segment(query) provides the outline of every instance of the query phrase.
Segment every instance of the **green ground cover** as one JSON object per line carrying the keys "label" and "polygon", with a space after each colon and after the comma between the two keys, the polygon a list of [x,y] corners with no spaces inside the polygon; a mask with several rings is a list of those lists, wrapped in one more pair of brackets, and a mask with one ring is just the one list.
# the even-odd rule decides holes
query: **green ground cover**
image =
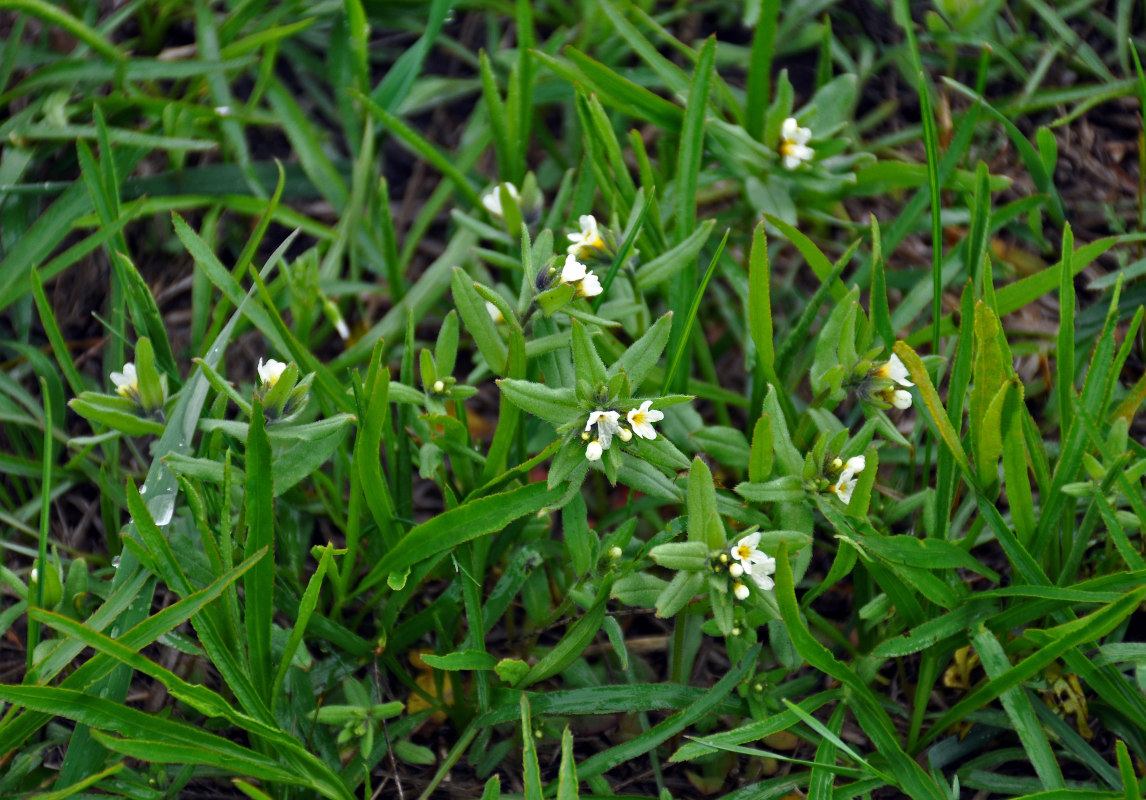
{"label": "green ground cover", "polygon": [[1143,214],[1143,5],[1130,2],[701,2],[216,2],[0,0],[0,583],[0,797],[505,798],[1140,798],[1146,765],[1146,492]]}

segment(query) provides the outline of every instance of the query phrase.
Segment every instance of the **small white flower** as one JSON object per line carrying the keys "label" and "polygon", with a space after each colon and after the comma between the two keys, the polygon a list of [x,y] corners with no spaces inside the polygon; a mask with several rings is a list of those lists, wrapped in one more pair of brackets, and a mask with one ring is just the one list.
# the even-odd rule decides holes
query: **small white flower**
{"label": "small white flower", "polygon": [[578,290],[578,295],[584,297],[593,297],[602,293],[603,288],[598,277],[590,270],[581,281]]}
{"label": "small white flower", "polygon": [[563,266],[560,279],[562,283],[569,284],[574,284],[579,282],[586,278],[588,271],[585,265],[578,261],[575,255],[569,254],[566,259]]}
{"label": "small white flower", "polygon": [[914,386],[913,382],[909,380],[909,372],[897,354],[892,354],[889,360],[876,368],[874,373],[877,377],[888,378],[903,387],[910,387]]}
{"label": "small white flower", "polygon": [[774,560],[757,548],[762,534],[758,531],[741,538],[731,551],[732,558],[742,567],[744,573],[752,574],[754,565],[772,562],[774,570]]}
{"label": "small white flower", "polygon": [[733,562],[729,567],[729,573],[732,578],[740,578],[744,573],[744,569],[740,562]]}
{"label": "small white flower", "polygon": [[126,398],[138,398],[139,393],[138,388],[138,380],[136,368],[133,362],[124,363],[123,372],[117,372],[113,371],[110,376],[111,381],[116,387],[117,394]]}
{"label": "small white flower", "polygon": [[750,592],[747,586],[742,583],[738,582],[733,585],[733,593],[736,599],[742,601],[749,597]]}
{"label": "small white flower", "polygon": [[505,322],[504,316],[499,308],[493,303],[489,301],[485,301],[486,310],[495,324],[500,324]]}
{"label": "small white flower", "polygon": [[789,117],[783,122],[781,130],[781,140],[779,151],[786,169],[793,170],[799,167],[801,163],[809,161],[814,157],[814,150],[806,145],[811,138],[811,129],[799,127],[796,118]]}
{"label": "small white flower", "polygon": [[896,389],[891,393],[890,400],[891,404],[897,409],[904,410],[912,406],[912,395],[907,391],[903,389]]}
{"label": "small white flower", "polygon": [[858,480],[855,476],[866,468],[866,459],[863,455],[853,457],[848,459],[839,475],[835,484],[829,490],[836,494],[845,505],[849,504]]}
{"label": "small white flower", "polygon": [[863,471],[866,466],[866,458],[862,454],[848,459],[843,468],[842,473],[848,473],[849,477]]}
{"label": "small white flower", "polygon": [[612,410],[595,410],[590,412],[589,419],[585,427],[586,432],[590,431],[593,425],[597,424],[599,447],[607,450],[611,443],[612,436],[619,433],[620,429],[619,421],[620,417],[619,412]]}
{"label": "small white flower", "polygon": [[604,249],[606,245],[599,232],[597,222],[592,214],[579,216],[580,232],[568,234],[567,237],[571,243],[567,249],[567,253],[578,256],[585,257],[592,255],[592,251]]}
{"label": "small white flower", "polygon": [[634,433],[642,438],[651,440],[656,438],[656,432],[651,423],[665,419],[663,412],[650,408],[652,400],[645,400],[638,409],[631,409],[627,415],[627,419],[632,427]]}
{"label": "small white flower", "polygon": [[858,480],[847,472],[842,472],[835,485],[830,487],[830,491],[834,492],[845,505],[849,504]]}
{"label": "small white flower", "polygon": [[775,584],[771,576],[775,571],[775,560],[769,558],[768,562],[762,565],[764,569],[753,573],[752,577],[757,586],[764,591],[769,591],[773,589]]}
{"label": "small white flower", "polygon": [[599,461],[602,457],[604,448],[598,440],[593,440],[586,446],[586,459],[591,462]]}
{"label": "small white flower", "polygon": [[500,190],[503,185],[509,196],[516,202],[520,200],[520,196],[516,187],[511,183],[506,182],[496,185],[482,196],[481,201],[483,206],[489,213],[495,217],[501,218],[504,216],[501,201]]}
{"label": "small white flower", "polygon": [[287,367],[286,363],[271,359],[264,364],[263,360],[260,358],[257,369],[260,380],[265,390],[269,390],[274,387]]}

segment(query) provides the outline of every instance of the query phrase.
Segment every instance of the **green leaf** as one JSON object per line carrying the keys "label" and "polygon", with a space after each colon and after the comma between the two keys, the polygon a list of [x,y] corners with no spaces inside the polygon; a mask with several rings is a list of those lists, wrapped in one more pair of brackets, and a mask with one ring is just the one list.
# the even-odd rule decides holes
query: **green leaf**
{"label": "green leaf", "polygon": [[[793,226],[770,214],[765,214],[765,219],[780,230],[797,248],[823,285],[827,283],[834,269],[831,262],[813,241]],[[847,294],[847,290],[843,283],[837,279],[828,286],[831,296],[838,302]]]}
{"label": "green leaf", "polygon": [[497,380],[498,386],[502,393],[523,410],[557,425],[565,425],[581,414],[573,390],[568,388],[555,389],[544,384],[510,378]]}
{"label": "green leaf", "polygon": [[669,569],[680,570],[701,570],[706,568],[708,564],[709,549],[706,543],[701,541],[690,541],[686,542],[671,542],[658,545],[649,551],[649,557],[658,565]]}
{"label": "green leaf", "polygon": [[426,522],[412,528],[394,548],[383,555],[360,584],[355,593],[360,594],[382,582],[392,572],[398,572],[455,547],[460,544],[503,529],[511,522],[524,516],[535,513],[559,500],[564,493],[564,486],[551,490],[541,483],[534,483],[505,492],[469,501],[440,514]]}
{"label": "green leaf", "polygon": [[436,669],[448,671],[490,671],[496,669],[498,661],[495,657],[484,651],[472,650],[465,650],[444,655],[424,654],[422,657],[426,664]]}
{"label": "green leaf", "polygon": [[271,473],[272,457],[270,443],[266,433],[261,401],[256,397],[246,443],[246,513],[247,529],[245,557],[249,558],[256,551],[266,548],[269,554],[244,577],[245,609],[245,627],[252,680],[264,701],[268,701],[273,673],[271,664],[270,641],[274,607],[273,594],[275,575],[275,545],[272,477]]}
{"label": "green leaf", "polygon": [[551,677],[563,670],[579,657],[600,631],[613,581],[611,576],[604,579],[592,604],[586,611],[584,615],[573,624],[562,638],[550,651],[540,658],[516,687],[522,688]]}
{"label": "green leaf", "polygon": [[717,221],[710,219],[703,222],[685,238],[669,250],[636,268],[635,281],[637,290],[643,292],[674,277],[688,266],[694,263],[710,235]]}
{"label": "green leaf", "polygon": [[607,372],[609,380],[623,371],[628,377],[631,389],[635,394],[656,365],[668,341],[672,323],[672,311],[661,317],[614,362]]}
{"label": "green leaf", "polygon": [[749,256],[748,271],[749,284],[747,313],[751,338],[755,347],[757,362],[766,376],[773,380],[775,356],[770,291],[771,277],[770,262],[768,256],[765,223],[759,222],[754,230]]}

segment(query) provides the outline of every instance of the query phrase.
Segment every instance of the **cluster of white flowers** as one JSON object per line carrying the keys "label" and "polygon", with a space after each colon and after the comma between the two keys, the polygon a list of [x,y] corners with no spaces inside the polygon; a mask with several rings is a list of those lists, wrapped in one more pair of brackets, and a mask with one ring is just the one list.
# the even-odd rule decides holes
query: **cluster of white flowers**
{"label": "cluster of white flowers", "polygon": [[[582,436],[589,441],[586,450],[586,458],[590,461],[598,461],[609,447],[614,434],[624,442],[628,442],[634,434],[641,438],[651,440],[656,438],[656,432],[651,423],[664,419],[664,413],[651,408],[652,400],[645,400],[640,407],[629,410],[626,416],[629,427],[622,426],[620,413],[614,410],[593,410],[590,414]],[[597,428],[597,436],[593,438],[591,432],[595,424]]]}
{"label": "cluster of white flowers", "polygon": [[567,254],[581,258],[590,258],[598,251],[606,249],[606,243],[600,234],[595,216],[582,214],[579,218],[580,232],[568,234],[567,237],[571,243],[567,249]]}
{"label": "cluster of white flowers", "polygon": [[778,149],[786,169],[793,170],[799,167],[802,163],[810,161],[814,156],[814,150],[806,144],[811,138],[811,129],[799,126],[796,119],[791,117],[784,120],[781,129],[781,141]]}
{"label": "cluster of white flowers", "polygon": [[737,600],[745,600],[749,595],[749,590],[746,584],[739,580],[744,575],[749,575],[759,589],[765,591],[773,589],[774,583],[772,576],[776,569],[776,560],[758,548],[762,533],[757,531],[742,538],[731,550],[732,561],[729,567],[729,574],[734,579],[733,592]]}
{"label": "cluster of white flowers", "polygon": [[875,377],[889,379],[903,388],[894,388],[886,390],[881,393],[884,400],[896,408],[902,410],[910,408],[912,404],[912,395],[905,389],[914,386],[913,382],[908,379],[909,374],[907,369],[897,354],[892,354],[891,359],[876,367],[870,374]]}
{"label": "cluster of white flowers", "polygon": [[561,271],[560,278],[561,283],[576,286],[576,296],[583,297],[593,297],[601,294],[603,290],[599,278],[583,264],[577,260],[576,256],[569,254],[566,259]]}

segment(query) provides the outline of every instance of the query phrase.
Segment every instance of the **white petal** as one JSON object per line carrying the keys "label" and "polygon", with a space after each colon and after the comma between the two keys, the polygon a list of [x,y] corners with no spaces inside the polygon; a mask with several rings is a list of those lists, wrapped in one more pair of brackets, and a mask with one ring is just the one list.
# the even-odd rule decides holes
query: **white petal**
{"label": "white petal", "polygon": [[742,601],[748,598],[750,592],[747,586],[741,583],[734,584],[733,592],[736,599]]}
{"label": "white petal", "polygon": [[799,158],[794,155],[789,154],[784,156],[783,163],[786,169],[793,170],[799,167],[802,162]]}
{"label": "white petal", "polygon": [[756,584],[761,590],[766,591],[772,590],[775,586],[773,578],[766,575],[759,575],[753,574],[753,579]]}
{"label": "white petal", "polygon": [[581,281],[580,290],[580,294],[585,297],[592,297],[602,294],[603,288],[598,278],[592,271],[588,271]]}
{"label": "white petal", "polygon": [[117,388],[118,393],[123,394],[128,391],[137,389],[138,381],[136,369],[133,362],[128,362],[124,364],[122,372],[112,372],[110,378],[112,382]]}
{"label": "white petal", "polygon": [[495,187],[494,189],[484,194],[481,199],[483,207],[491,214],[496,217],[502,217],[503,215],[500,199],[500,195],[499,190]]}
{"label": "white petal", "polygon": [[593,215],[581,215],[579,219],[581,230],[582,241],[589,242],[596,238],[598,234],[598,225]]}
{"label": "white petal", "polygon": [[897,354],[892,354],[886,366],[886,376],[902,386],[907,387],[915,386],[909,379],[909,372]]}
{"label": "white petal", "polygon": [[273,387],[277,382],[286,368],[288,364],[272,359],[269,360],[264,364],[261,357],[257,369],[260,381],[268,387]]}
{"label": "white petal", "polygon": [[912,395],[907,391],[903,389],[897,389],[892,393],[891,400],[892,405],[898,409],[903,410],[912,407]]}
{"label": "white petal", "polygon": [[794,136],[790,137],[795,145],[802,147],[811,139],[812,133],[810,129],[805,127],[797,127],[796,131]]}
{"label": "white petal", "polygon": [[761,531],[756,531],[740,539],[737,545],[738,547],[747,546],[753,549],[756,548],[761,538]]}
{"label": "white petal", "polygon": [[745,570],[739,562],[734,562],[729,567],[729,574],[734,578],[738,578],[743,575]]}
{"label": "white petal", "polygon": [[498,307],[490,301],[485,301],[486,310],[493,321],[497,324],[505,322],[504,316]]}
{"label": "white petal", "polygon": [[850,504],[853,493],[858,481],[855,478],[847,477],[842,473],[835,486],[836,494],[845,505]]}
{"label": "white petal", "polygon": [[863,471],[866,466],[866,456],[860,455],[848,459],[844,467],[844,471],[854,475]]}
{"label": "white petal", "polygon": [[598,461],[601,459],[603,452],[603,446],[597,441],[591,441],[586,448],[586,457],[589,462]]}
{"label": "white petal", "polygon": [[798,134],[799,127],[797,120],[793,117],[789,117],[784,120],[781,129],[781,137],[786,140],[795,140]]}
{"label": "white petal", "polygon": [[561,278],[561,282],[566,283],[575,283],[585,278],[587,271],[585,265],[579,262],[573,254],[569,254],[566,259],[562,269]]}

